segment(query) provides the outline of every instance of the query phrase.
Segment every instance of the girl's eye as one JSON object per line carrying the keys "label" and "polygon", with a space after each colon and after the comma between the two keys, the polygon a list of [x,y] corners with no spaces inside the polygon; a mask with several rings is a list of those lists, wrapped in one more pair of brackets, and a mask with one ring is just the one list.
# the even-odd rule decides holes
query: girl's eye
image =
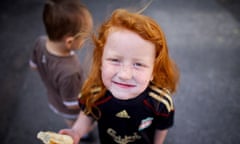
{"label": "girl's eye", "polygon": [[116,59],[109,59],[114,62],[118,62],[120,60]]}
{"label": "girl's eye", "polygon": [[136,68],[146,67],[141,63],[135,63],[132,65]]}
{"label": "girl's eye", "polygon": [[115,58],[110,58],[107,60],[114,64],[120,64],[120,60]]}

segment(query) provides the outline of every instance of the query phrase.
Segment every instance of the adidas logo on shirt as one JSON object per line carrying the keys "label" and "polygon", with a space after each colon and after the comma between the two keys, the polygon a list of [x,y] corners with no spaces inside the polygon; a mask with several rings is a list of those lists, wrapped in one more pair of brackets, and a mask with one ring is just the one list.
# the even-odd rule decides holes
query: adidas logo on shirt
{"label": "adidas logo on shirt", "polygon": [[123,118],[130,118],[130,117],[127,112],[126,110],[123,110],[119,112],[116,114],[116,117]]}

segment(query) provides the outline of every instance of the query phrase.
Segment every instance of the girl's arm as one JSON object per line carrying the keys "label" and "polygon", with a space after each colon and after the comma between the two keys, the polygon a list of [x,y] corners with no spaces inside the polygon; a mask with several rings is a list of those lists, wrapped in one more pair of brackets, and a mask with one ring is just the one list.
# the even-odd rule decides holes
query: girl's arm
{"label": "girl's arm", "polygon": [[61,134],[65,134],[71,136],[73,138],[74,144],[78,144],[80,139],[81,139],[81,137],[87,134],[92,128],[93,122],[94,122],[92,118],[86,115],[85,114],[85,113],[81,111],[78,118],[71,129],[63,129],[58,132]]}
{"label": "girl's arm", "polygon": [[155,144],[163,144],[168,131],[167,129],[163,130],[156,130],[155,134],[154,143]]}

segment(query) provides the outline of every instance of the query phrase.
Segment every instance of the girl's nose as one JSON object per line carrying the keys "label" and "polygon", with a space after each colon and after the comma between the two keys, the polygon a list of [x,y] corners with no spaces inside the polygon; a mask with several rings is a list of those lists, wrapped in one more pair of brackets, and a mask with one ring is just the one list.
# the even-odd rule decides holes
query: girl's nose
{"label": "girl's nose", "polygon": [[132,67],[128,65],[122,65],[118,73],[119,78],[125,80],[131,79],[133,75]]}

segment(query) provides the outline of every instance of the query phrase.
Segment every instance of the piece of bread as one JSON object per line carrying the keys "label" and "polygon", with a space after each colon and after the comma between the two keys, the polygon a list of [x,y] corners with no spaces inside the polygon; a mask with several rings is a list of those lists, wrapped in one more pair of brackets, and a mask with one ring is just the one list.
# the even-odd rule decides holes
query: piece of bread
{"label": "piece of bread", "polygon": [[41,140],[42,140],[44,144],[73,144],[73,140],[70,136],[56,133],[55,132],[45,131],[47,132],[40,131],[39,133],[38,131],[37,138]]}

